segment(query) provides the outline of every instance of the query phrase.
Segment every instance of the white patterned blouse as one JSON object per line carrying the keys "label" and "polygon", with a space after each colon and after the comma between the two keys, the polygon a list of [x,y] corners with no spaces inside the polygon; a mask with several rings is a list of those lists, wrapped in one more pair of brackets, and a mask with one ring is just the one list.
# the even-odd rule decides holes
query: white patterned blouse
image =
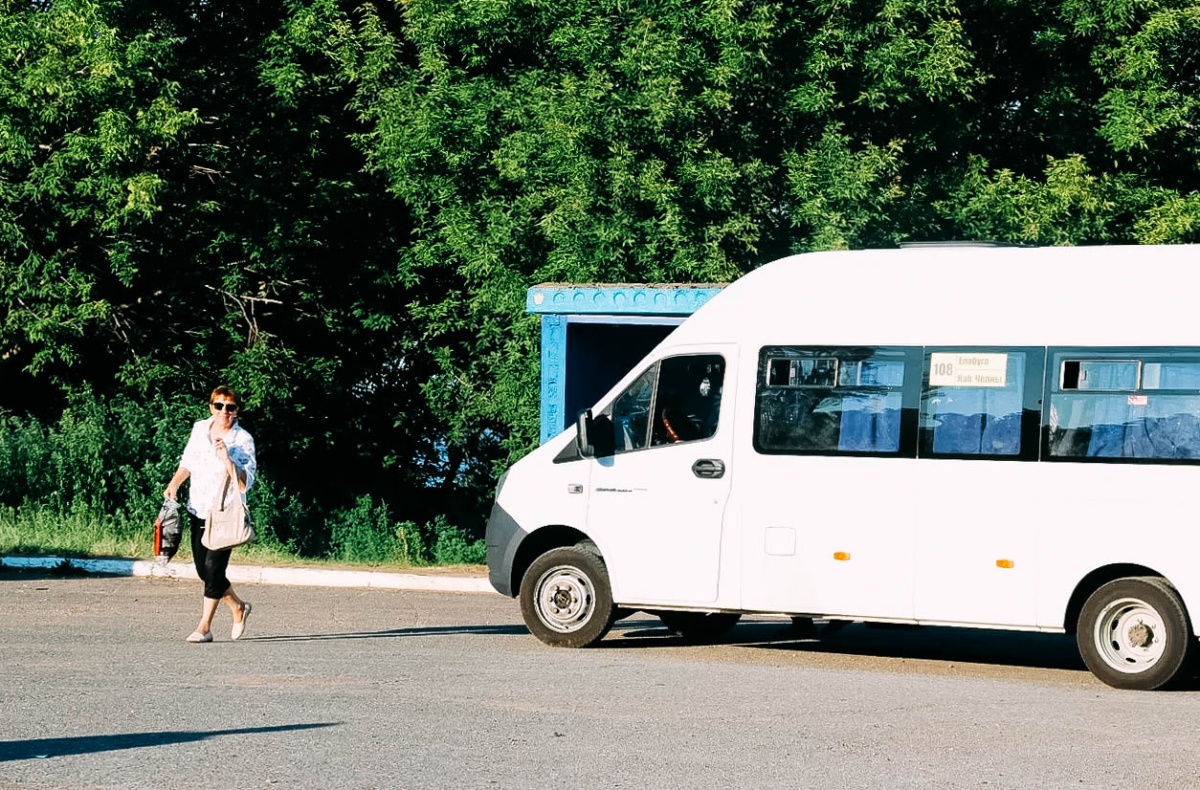
{"label": "white patterned blouse", "polygon": [[[225,466],[217,457],[214,445],[209,437],[209,429],[213,421],[212,417],[195,422],[179,465],[190,473],[190,483],[187,510],[198,518],[206,518],[226,476]],[[236,469],[244,471],[247,491],[256,478],[257,465],[254,440],[248,432],[235,423],[224,439],[228,454]],[[231,486],[231,490],[237,490],[237,486]],[[245,502],[245,491],[241,494]]]}

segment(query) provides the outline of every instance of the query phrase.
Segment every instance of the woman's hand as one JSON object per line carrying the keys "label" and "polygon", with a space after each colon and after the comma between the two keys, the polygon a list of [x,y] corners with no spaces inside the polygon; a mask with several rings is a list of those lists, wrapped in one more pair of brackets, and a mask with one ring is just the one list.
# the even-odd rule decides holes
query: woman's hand
{"label": "woman's hand", "polygon": [[228,463],[229,461],[228,449],[223,439],[221,438],[214,439],[214,448],[217,458],[223,463]]}
{"label": "woman's hand", "polygon": [[165,498],[173,501],[177,501],[177,492],[179,487],[189,476],[188,470],[181,468],[176,471],[163,493]]}
{"label": "woman's hand", "polygon": [[224,465],[229,476],[238,483],[240,489],[245,491],[245,472],[238,467],[231,457],[227,446],[222,438],[218,438],[214,440],[214,448],[216,456],[220,462]]}

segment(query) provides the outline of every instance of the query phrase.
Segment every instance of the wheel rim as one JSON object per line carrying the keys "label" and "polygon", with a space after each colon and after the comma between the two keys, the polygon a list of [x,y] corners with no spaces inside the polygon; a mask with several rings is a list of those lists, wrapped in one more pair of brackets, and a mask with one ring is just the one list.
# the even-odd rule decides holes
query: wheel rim
{"label": "wheel rim", "polygon": [[1122,598],[1108,604],[1101,612],[1096,621],[1094,636],[1095,645],[1100,656],[1109,666],[1118,671],[1128,673],[1142,672],[1154,666],[1162,657],[1166,646],[1167,634],[1165,623],[1158,611],[1144,601],[1134,598]]}
{"label": "wheel rim", "polygon": [[551,630],[561,633],[570,633],[583,627],[591,618],[596,606],[596,595],[590,579],[577,568],[570,566],[557,566],[544,573],[539,579],[536,590],[536,608],[539,619]]}

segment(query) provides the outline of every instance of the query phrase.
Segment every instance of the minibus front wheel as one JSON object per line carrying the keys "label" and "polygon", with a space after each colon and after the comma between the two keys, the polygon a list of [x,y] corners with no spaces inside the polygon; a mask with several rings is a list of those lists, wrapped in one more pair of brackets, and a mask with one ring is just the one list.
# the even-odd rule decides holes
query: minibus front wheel
{"label": "minibus front wheel", "polygon": [[1190,662],[1194,640],[1184,606],[1176,590],[1164,578],[1147,576],[1117,579],[1098,588],[1083,605],[1077,625],[1077,639],[1081,655],[1088,668],[1101,680],[1111,686],[1124,689],[1151,690],[1163,687],[1182,677]]}
{"label": "minibus front wheel", "polygon": [[601,640],[612,626],[616,614],[607,571],[602,560],[597,554],[580,547],[564,547],[550,550],[534,560],[522,579],[519,595],[523,618],[531,633],[546,644],[557,647],[586,647]]}

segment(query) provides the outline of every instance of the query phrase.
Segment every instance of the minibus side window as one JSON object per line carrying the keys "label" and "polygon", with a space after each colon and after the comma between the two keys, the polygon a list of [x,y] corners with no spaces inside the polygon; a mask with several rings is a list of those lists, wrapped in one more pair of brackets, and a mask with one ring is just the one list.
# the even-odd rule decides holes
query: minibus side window
{"label": "minibus side window", "polygon": [[691,355],[666,358],[647,369],[600,414],[611,418],[614,432],[614,454],[620,454],[649,447],[703,440],[712,437],[717,430],[725,367],[724,359],[717,355]]}
{"label": "minibus side window", "polygon": [[824,454],[915,455],[915,440],[905,441],[906,412],[913,413],[919,381],[919,349],[891,348],[832,348],[781,346],[761,349],[755,419],[754,447],[762,453]]}
{"label": "minibus side window", "polygon": [[927,349],[925,360],[925,385],[922,392],[920,428],[920,455],[931,457],[1036,460],[1041,387],[1042,353],[1040,349],[1008,349],[949,347],[944,349]]}
{"label": "minibus side window", "polygon": [[655,446],[702,440],[714,436],[718,424],[719,410],[724,380],[724,359],[719,356],[682,356],[665,359],[660,363],[659,385],[654,408],[655,417],[652,425],[651,444]]}
{"label": "minibus side window", "polygon": [[1054,460],[1094,460],[1168,462],[1200,462],[1200,348],[1122,349],[1052,349],[1049,373],[1049,406],[1046,417],[1046,458]]}
{"label": "minibus side window", "polygon": [[614,432],[614,445],[616,454],[644,448],[647,444],[648,438],[649,416],[652,406],[655,385],[658,373],[658,366],[654,365],[637,378],[628,388],[615,399],[610,409],[603,412],[611,415]]}

